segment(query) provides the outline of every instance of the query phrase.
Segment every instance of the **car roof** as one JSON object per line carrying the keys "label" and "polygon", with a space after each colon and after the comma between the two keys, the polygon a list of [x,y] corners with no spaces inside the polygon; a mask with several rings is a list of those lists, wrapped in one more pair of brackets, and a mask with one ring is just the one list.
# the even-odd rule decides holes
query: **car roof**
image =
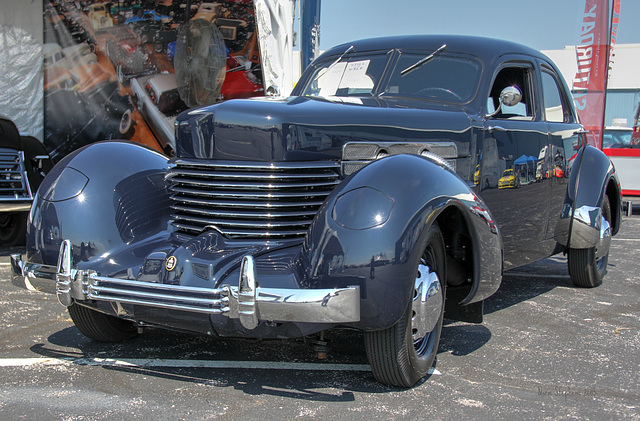
{"label": "car roof", "polygon": [[446,43],[448,52],[456,52],[471,53],[480,58],[488,61],[504,54],[524,54],[544,59],[548,59],[545,55],[534,49],[521,44],[505,40],[482,37],[459,35],[408,35],[406,36],[398,36],[364,39],[342,44],[326,51],[323,55],[333,55],[343,53],[348,47],[353,46],[356,52],[376,50],[388,50],[392,49],[434,51]]}

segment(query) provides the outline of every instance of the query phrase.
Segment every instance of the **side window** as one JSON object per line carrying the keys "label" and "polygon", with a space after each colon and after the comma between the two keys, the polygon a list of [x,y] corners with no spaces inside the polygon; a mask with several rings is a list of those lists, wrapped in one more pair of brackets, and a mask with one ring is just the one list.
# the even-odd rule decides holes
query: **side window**
{"label": "side window", "polygon": [[551,122],[566,122],[565,116],[567,115],[560,92],[561,92],[555,77],[548,72],[543,70],[542,74],[542,83],[546,121]]}
{"label": "side window", "polygon": [[[487,112],[491,113],[499,109],[494,118],[503,119],[533,120],[533,100],[531,92],[531,70],[526,67],[507,67],[500,70],[495,79],[489,94],[487,102]],[[522,100],[514,106],[506,106],[501,104],[499,98],[503,89],[510,86],[516,86],[522,93]]]}

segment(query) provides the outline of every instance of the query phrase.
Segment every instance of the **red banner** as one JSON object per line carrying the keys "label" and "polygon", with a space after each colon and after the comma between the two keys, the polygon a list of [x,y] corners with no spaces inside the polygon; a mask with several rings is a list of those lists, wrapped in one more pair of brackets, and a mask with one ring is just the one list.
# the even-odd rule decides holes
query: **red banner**
{"label": "red banner", "polygon": [[585,0],[585,4],[580,33],[580,44],[576,49],[578,69],[573,82],[574,99],[581,122],[589,132],[586,142],[601,149],[604,119],[609,61],[609,54],[613,47],[617,33],[617,25],[619,20],[620,8],[619,0],[613,0],[613,13],[611,19],[611,32],[609,32],[609,21],[608,0]]}

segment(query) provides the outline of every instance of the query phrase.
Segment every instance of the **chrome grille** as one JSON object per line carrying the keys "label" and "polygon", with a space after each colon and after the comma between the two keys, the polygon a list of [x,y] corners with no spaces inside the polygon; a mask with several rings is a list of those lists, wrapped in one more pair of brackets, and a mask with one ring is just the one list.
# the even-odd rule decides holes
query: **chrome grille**
{"label": "chrome grille", "polygon": [[23,163],[22,152],[13,150],[2,149],[0,152],[0,198],[5,200],[18,199],[31,199],[31,192],[28,183],[26,179],[26,175]]}
{"label": "chrome grille", "polygon": [[173,202],[172,222],[180,234],[194,235],[213,228],[229,238],[295,238],[304,236],[317,211],[339,181],[339,163],[331,161],[265,163],[261,162],[229,161],[221,162],[177,159],[167,175]]}

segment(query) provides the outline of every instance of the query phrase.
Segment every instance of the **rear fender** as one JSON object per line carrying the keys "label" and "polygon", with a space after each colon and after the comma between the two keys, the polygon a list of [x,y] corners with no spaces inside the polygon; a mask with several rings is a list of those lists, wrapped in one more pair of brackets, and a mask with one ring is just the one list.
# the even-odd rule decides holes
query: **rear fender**
{"label": "rear fender", "polygon": [[314,220],[301,250],[301,278],[305,288],[329,288],[359,285],[361,292],[361,320],[356,327],[367,330],[380,329],[392,326],[399,320],[412,296],[418,262],[424,250],[428,228],[435,223],[442,211],[452,206],[459,208],[472,237],[474,268],[471,292],[462,302],[469,303],[484,299],[497,290],[501,279],[502,261],[502,242],[491,216],[482,202],[461,178],[428,158],[414,155],[394,155],[371,163],[338,186],[327,200]]}
{"label": "rear fender", "polygon": [[581,249],[595,247],[599,240],[602,216],[601,208],[605,194],[609,197],[612,211],[611,230],[612,234],[618,233],[621,221],[621,195],[620,184],[614,167],[609,158],[601,151],[591,146],[586,146],[578,151],[572,168],[564,204],[556,226],[555,239],[559,244],[568,248]]}

